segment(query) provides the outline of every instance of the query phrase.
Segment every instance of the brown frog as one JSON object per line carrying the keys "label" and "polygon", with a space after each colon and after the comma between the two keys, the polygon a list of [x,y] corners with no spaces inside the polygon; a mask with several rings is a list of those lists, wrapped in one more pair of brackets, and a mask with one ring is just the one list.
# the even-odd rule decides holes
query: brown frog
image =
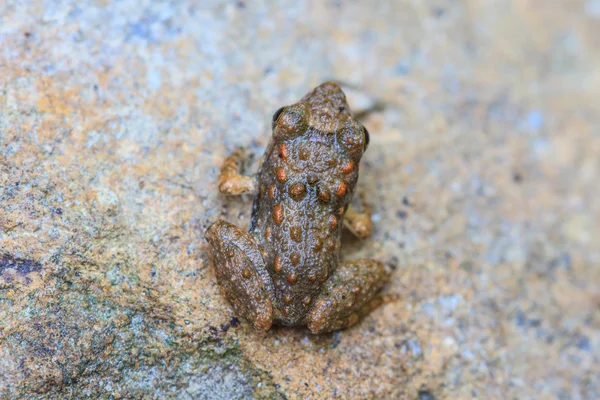
{"label": "brown frog", "polygon": [[360,160],[369,143],[369,133],[352,115],[344,93],[335,82],[325,82],[303,97],[298,103],[280,109],[273,115],[273,134],[258,175],[254,177],[241,175],[242,153],[240,149],[225,160],[218,180],[219,192],[229,195],[255,193],[249,233],[225,221],[217,221],[207,229],[206,236],[212,251],[217,279],[224,293],[236,311],[258,330],[268,330],[273,323],[286,326],[306,325],[314,334],[346,328],[354,324],[375,305],[374,298],[390,274],[381,262],[367,259],[340,262],[340,243],[343,224],[361,239],[371,234],[370,208],[364,205],[362,213],[349,208],[358,177]]}

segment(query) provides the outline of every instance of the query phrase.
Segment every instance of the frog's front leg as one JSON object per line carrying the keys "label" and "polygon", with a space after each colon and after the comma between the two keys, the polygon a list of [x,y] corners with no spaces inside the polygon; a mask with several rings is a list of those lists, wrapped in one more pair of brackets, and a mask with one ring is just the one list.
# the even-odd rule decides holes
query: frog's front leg
{"label": "frog's front leg", "polygon": [[249,321],[255,329],[265,331],[270,328],[273,318],[273,310],[271,300],[273,296],[272,282],[265,265],[261,252],[261,248],[254,238],[234,225],[221,220],[214,223],[206,230],[206,237],[210,245],[217,279],[225,295],[234,308],[237,314]]}
{"label": "frog's front leg", "polygon": [[389,277],[389,272],[383,264],[374,260],[363,259],[344,262],[324,284],[319,295],[317,296],[307,317],[307,324],[312,333],[316,334],[343,329],[353,325],[363,316],[376,306],[373,301],[378,292],[387,281]]}
{"label": "frog's front leg", "polygon": [[351,205],[346,212],[344,218],[344,226],[357,237],[360,239],[365,239],[371,235],[373,226],[372,221],[372,209],[370,205],[366,203],[362,195],[360,195],[359,198],[361,206],[361,211],[359,211]]}
{"label": "frog's front leg", "polygon": [[241,170],[243,162],[243,149],[239,148],[233,154],[226,158],[221,169],[219,178],[218,179],[218,188],[221,193],[227,195],[240,195],[246,193],[253,193],[256,189],[255,177],[241,175]]}

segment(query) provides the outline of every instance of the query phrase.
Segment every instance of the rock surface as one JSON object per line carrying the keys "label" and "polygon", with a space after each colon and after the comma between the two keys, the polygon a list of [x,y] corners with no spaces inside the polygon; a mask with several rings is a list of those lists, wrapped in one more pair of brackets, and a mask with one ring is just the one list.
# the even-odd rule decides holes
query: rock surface
{"label": "rock surface", "polygon": [[[599,0],[550,2],[471,1],[387,1],[280,2],[276,5],[266,1],[78,2],[0,2],[0,398],[9,398],[390,398],[425,399],[458,398],[600,398],[600,130],[600,4]],[[217,167],[234,148],[245,145],[256,156],[249,168],[254,169],[268,139],[271,114],[326,79],[337,79],[357,88],[348,98],[356,109],[375,98],[386,106],[364,120],[372,135],[359,183],[375,208],[375,236],[363,242],[346,240],[345,257],[374,257],[396,268],[384,295],[384,304],[351,330],[314,337],[305,329],[276,329],[260,334],[236,319],[219,293],[207,254],[203,230],[218,217],[247,227],[251,209],[250,198],[228,199],[216,194]]]}

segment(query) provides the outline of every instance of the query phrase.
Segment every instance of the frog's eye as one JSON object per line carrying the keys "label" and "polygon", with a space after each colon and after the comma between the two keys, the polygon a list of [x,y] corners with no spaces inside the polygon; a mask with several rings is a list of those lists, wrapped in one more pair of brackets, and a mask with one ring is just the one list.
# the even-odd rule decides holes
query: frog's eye
{"label": "frog's eye", "polygon": [[370,141],[370,136],[368,131],[366,127],[364,125],[362,126],[364,133],[364,138],[365,142],[364,149],[365,151],[367,149]]}
{"label": "frog's eye", "polygon": [[273,116],[272,120],[273,126],[276,123],[279,118],[285,107],[282,107],[276,111]]}
{"label": "frog's eye", "polygon": [[336,139],[340,148],[351,157],[355,159],[359,159],[365,149],[365,144],[367,141],[367,137],[364,132],[366,131],[363,127],[353,120],[349,119],[343,127],[336,132]]}
{"label": "frog's eye", "polygon": [[295,104],[295,105],[284,107],[276,112],[273,117],[273,135],[276,140],[283,140],[292,139],[301,135],[308,129],[308,123],[307,112],[305,108],[302,104]]}

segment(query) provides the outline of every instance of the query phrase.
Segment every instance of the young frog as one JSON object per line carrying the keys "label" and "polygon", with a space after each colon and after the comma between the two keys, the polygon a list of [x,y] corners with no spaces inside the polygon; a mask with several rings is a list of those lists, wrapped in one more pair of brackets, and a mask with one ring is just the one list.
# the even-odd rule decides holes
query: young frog
{"label": "young frog", "polygon": [[257,177],[240,175],[243,162],[241,149],[225,160],[218,181],[219,192],[229,196],[255,192],[250,228],[248,234],[236,226],[221,220],[214,223],[207,229],[206,236],[212,252],[217,279],[224,293],[238,314],[250,322],[255,329],[265,331],[274,323],[286,326],[307,325],[312,333],[322,333],[346,328],[354,324],[375,305],[374,297],[387,280],[389,272],[381,262],[368,259],[340,262],[340,243],[343,223],[361,239],[371,234],[370,208],[363,205],[363,213],[349,208],[358,177],[360,160],[369,143],[369,133],[352,115],[344,93],[335,82],[325,82],[303,97],[298,103],[280,109],[273,115],[273,134]]}

